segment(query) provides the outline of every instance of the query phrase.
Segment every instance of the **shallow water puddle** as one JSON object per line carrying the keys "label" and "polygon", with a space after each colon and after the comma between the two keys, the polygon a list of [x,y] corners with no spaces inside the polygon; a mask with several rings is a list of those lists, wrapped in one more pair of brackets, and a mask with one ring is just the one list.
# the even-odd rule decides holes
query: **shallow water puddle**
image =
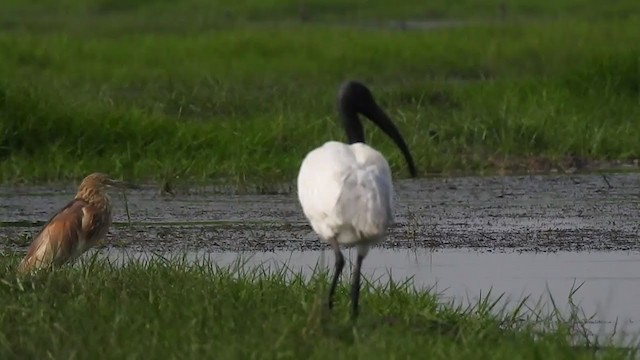
{"label": "shallow water puddle", "polygon": [[[560,310],[567,314],[570,308],[568,300],[572,290],[580,286],[571,300],[582,309],[587,317],[594,315],[587,327],[596,336],[616,331],[616,338],[621,340],[640,333],[640,252],[618,252],[497,253],[456,250],[401,250],[373,249],[363,263],[363,275],[371,281],[385,283],[391,278],[398,283],[413,277],[413,285],[420,288],[431,288],[441,295],[443,302],[455,301],[464,305],[474,302],[490,290],[492,299],[504,293],[504,303],[508,308],[516,306],[519,300],[529,296],[528,305],[544,314],[551,312],[550,294]],[[321,264],[327,269],[332,269],[334,259],[331,251],[226,252],[218,253],[200,252],[185,252],[186,261],[196,261],[205,259],[221,266],[231,266],[242,260],[248,269],[260,265],[276,269],[286,266],[292,271],[310,275],[317,264]],[[122,260],[128,257],[144,260],[155,255],[112,248],[105,252],[111,260]],[[546,304],[546,308],[535,307],[538,302]],[[356,251],[350,251],[352,260]],[[343,276],[343,281],[349,280]]]}

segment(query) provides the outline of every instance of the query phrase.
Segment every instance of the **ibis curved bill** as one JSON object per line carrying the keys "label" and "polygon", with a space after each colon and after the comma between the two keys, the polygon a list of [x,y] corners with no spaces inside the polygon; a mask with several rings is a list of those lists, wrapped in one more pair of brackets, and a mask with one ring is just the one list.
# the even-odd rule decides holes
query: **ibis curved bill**
{"label": "ibis curved bill", "polygon": [[110,199],[106,192],[107,187],[130,188],[138,188],[134,185],[112,179],[101,173],[92,173],[85,178],[79,186],[75,198],[59,211],[44,225],[31,244],[26,255],[18,266],[18,274],[26,274],[44,268],[55,266],[60,266],[69,261],[74,260],[92,247],[106,235],[112,220],[112,208]]}
{"label": "ibis curved bill", "polygon": [[351,247],[356,246],[358,253],[351,284],[351,312],[354,319],[358,313],[361,265],[371,246],[383,240],[393,219],[393,187],[390,168],[386,160],[380,152],[365,144],[364,132],[358,114],[366,116],[396,143],[406,159],[411,175],[416,177],[416,169],[408,147],[396,127],[375,101],[369,89],[360,82],[346,81],[338,90],[337,108],[348,138],[348,144],[334,141],[329,141],[307,154],[301,165],[297,180],[299,201],[311,226],[321,239],[331,246],[335,254],[335,270],[328,296],[328,307],[332,309],[335,290],[345,262],[339,246]]}

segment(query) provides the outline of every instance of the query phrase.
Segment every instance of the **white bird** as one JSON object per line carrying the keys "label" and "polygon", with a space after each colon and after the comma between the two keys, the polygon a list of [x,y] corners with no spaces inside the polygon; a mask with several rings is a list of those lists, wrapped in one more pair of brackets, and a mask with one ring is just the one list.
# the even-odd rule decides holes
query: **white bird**
{"label": "white bird", "polygon": [[360,82],[348,81],[340,85],[337,102],[337,109],[347,134],[349,144],[333,141],[329,141],[308,153],[301,165],[297,181],[299,200],[305,215],[313,229],[321,239],[329,244],[335,253],[335,270],[328,296],[328,308],[332,309],[335,290],[345,262],[339,246],[357,247],[357,259],[352,277],[351,292],[351,311],[353,319],[357,317],[360,286],[360,273],[361,265],[371,246],[383,240],[393,220],[392,209],[393,187],[389,165],[380,152],[365,144],[364,131],[357,113],[367,117],[394,141],[405,156],[411,175],[416,177],[416,171],[412,157],[404,140],[395,126],[386,114],[376,103],[369,89]]}

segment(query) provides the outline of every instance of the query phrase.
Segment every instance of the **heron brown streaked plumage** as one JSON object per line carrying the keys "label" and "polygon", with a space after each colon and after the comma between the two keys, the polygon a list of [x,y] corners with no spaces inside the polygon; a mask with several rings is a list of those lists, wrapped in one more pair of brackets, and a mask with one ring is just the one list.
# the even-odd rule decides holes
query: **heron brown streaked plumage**
{"label": "heron brown streaked plumage", "polygon": [[36,236],[18,267],[18,273],[25,274],[40,269],[53,266],[57,267],[74,260],[92,247],[107,234],[112,221],[112,208],[110,199],[106,191],[108,187],[125,188],[139,188],[132,184],[112,179],[108,175],[100,173],[92,173],[83,179],[73,200],[60,210],[47,222]]}

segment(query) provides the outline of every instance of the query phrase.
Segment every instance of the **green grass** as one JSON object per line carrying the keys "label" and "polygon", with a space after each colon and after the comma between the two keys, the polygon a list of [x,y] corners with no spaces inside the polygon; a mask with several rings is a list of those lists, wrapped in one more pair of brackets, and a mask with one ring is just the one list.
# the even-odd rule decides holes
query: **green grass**
{"label": "green grass", "polygon": [[238,267],[218,268],[207,262],[190,266],[178,258],[170,260],[130,261],[121,268],[96,259],[27,280],[17,280],[13,272],[17,258],[5,255],[0,258],[0,303],[0,358],[5,359],[46,358],[163,359],[182,358],[355,358],[528,359],[591,359],[596,355],[604,359],[630,358],[635,350],[601,344],[597,347],[580,340],[580,322],[575,318],[563,319],[553,316],[543,320],[526,317],[524,310],[499,311],[489,296],[470,307],[439,305],[436,296],[427,292],[413,290],[409,283],[399,284],[367,285],[363,288],[361,316],[355,326],[348,320],[348,297],[346,285],[339,288],[336,307],[331,315],[322,311],[321,300],[327,280],[327,273],[317,272],[307,281],[304,276],[283,269],[270,272],[265,269],[242,270]]}
{"label": "green grass", "polygon": [[[282,1],[218,3],[214,5],[201,1],[170,2],[69,0],[49,3],[11,1],[0,6],[0,72],[0,182],[33,182],[77,178],[96,170],[131,179],[221,181],[232,183],[269,183],[292,180],[305,153],[329,139],[345,139],[334,111],[337,84],[350,77],[366,81],[408,139],[421,174],[464,172],[484,173],[506,168],[531,169],[530,159],[543,159],[553,166],[562,165],[568,155],[590,161],[632,161],[640,156],[638,136],[640,125],[640,47],[636,41],[640,20],[632,11],[636,2],[594,2],[589,6],[578,6],[576,0],[508,2],[513,14],[501,21],[491,12],[500,2],[433,2],[426,16],[410,1],[390,11],[380,0],[366,6],[359,2],[333,3],[308,2],[317,18],[334,21],[418,18],[482,19],[473,25],[429,31],[398,31],[287,21],[294,5]],[[399,152],[373,126],[366,126],[370,142],[387,156],[397,177],[408,174]]]}
{"label": "green grass", "polygon": [[62,27],[66,29],[95,28],[87,25],[98,23],[111,25],[110,29],[163,30],[197,30],[239,23],[296,21],[328,21],[333,22],[356,21],[364,22],[394,20],[450,19],[481,20],[493,19],[508,20],[518,19],[576,17],[585,19],[610,18],[625,18],[638,11],[638,4],[632,0],[618,0],[614,2],[599,0],[586,2],[579,0],[540,1],[528,0],[466,0],[453,2],[445,0],[435,0],[427,2],[416,0],[406,0],[389,5],[385,0],[278,0],[220,1],[212,2],[204,0],[160,1],[142,0],[60,0],[47,2],[32,0],[5,0],[0,18],[0,26],[8,29],[23,28],[42,30]]}

